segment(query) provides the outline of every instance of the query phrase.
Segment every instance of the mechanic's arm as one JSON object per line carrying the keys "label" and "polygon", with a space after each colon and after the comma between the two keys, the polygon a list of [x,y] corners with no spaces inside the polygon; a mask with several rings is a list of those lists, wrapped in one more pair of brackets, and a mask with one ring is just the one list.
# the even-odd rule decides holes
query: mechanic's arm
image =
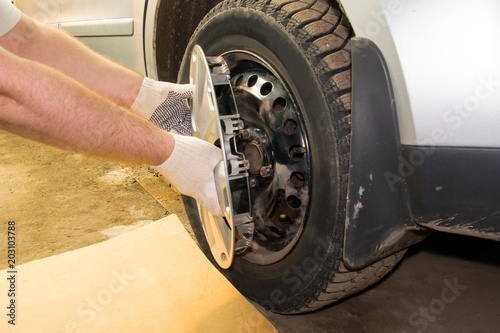
{"label": "mechanic's arm", "polygon": [[196,138],[170,134],[102,97],[81,84],[57,71],[39,63],[21,58],[0,47],[0,127],[21,136],[58,147],[109,159],[154,165],[178,188],[181,193],[195,197],[208,209],[218,215],[222,215],[216,192],[214,178],[214,167],[221,159],[220,150],[214,146]]}
{"label": "mechanic's arm", "polygon": [[56,68],[71,77],[103,95],[120,105],[130,108],[138,94],[143,80],[142,76],[106,58],[91,50],[75,38],[55,27],[38,22],[23,14],[21,19],[12,30],[0,38],[0,46],[12,53],[21,57],[43,63],[51,67]]}
{"label": "mechanic's arm", "polygon": [[185,103],[185,99],[191,96],[193,87],[189,85],[183,85],[157,81],[144,77],[133,71],[124,67],[93,51],[76,39],[61,30],[51,26],[37,22],[23,14],[20,20],[10,31],[0,38],[0,46],[20,57],[45,64],[60,71],[116,103],[127,108],[165,130],[187,135],[191,133],[191,124],[190,111]]}

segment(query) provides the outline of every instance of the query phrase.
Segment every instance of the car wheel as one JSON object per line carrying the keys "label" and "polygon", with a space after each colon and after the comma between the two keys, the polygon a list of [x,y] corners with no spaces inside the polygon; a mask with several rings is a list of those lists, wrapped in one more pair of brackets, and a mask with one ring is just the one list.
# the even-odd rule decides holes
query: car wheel
{"label": "car wheel", "polygon": [[[281,313],[299,313],[315,310],[359,291],[376,282],[397,264],[403,254],[394,255],[360,270],[348,270],[343,263],[343,248],[350,147],[351,75],[350,40],[352,33],[342,14],[327,1],[279,1],[229,0],[221,3],[206,16],[193,35],[181,66],[180,81],[187,82],[189,75],[189,56],[195,45],[200,45],[208,56],[222,56],[231,70],[231,81],[238,110],[246,130],[239,143],[250,163],[250,178],[252,209],[255,226],[252,246],[242,253],[237,254],[231,267],[221,271],[241,293],[270,310]],[[186,198],[185,203],[193,228],[206,255],[213,260],[200,226],[200,215],[193,200]],[[220,96],[220,104],[227,97]]]}

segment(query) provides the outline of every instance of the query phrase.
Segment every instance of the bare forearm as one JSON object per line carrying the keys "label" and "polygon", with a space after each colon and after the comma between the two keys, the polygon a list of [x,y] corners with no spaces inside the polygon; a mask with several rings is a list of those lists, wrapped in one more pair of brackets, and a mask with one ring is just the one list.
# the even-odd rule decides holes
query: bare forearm
{"label": "bare forearm", "polygon": [[12,31],[0,39],[0,46],[21,57],[39,62],[58,69],[67,75],[82,83],[93,90],[98,92],[120,105],[129,108],[135,100],[141,86],[144,77],[92,51],[77,40],[56,28],[38,23],[29,18],[24,16]]}
{"label": "bare forearm", "polygon": [[59,147],[110,159],[155,165],[160,164],[170,156],[174,143],[173,137],[169,134],[102,97],[73,80],[43,65],[14,56],[0,49],[2,65],[0,72],[1,79],[0,88],[0,127],[22,136]]}

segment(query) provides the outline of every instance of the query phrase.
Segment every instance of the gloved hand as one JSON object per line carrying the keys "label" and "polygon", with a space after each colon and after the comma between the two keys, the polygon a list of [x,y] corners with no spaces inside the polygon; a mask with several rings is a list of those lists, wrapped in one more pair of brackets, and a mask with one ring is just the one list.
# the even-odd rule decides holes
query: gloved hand
{"label": "gloved hand", "polygon": [[191,135],[191,111],[187,103],[187,98],[192,97],[194,86],[189,84],[178,84],[158,81],[145,77],[139,93],[131,109],[135,113],[143,117],[159,127],[167,131],[183,135]]}
{"label": "gloved hand", "polygon": [[219,202],[216,187],[216,177],[222,177],[220,173],[215,174],[215,167],[222,159],[222,154],[220,149],[209,143],[198,138],[173,134],[175,141],[174,149],[170,157],[163,164],[153,167],[171,181],[174,186],[183,194],[194,198],[204,207],[213,214],[217,216],[222,216],[223,212]]}

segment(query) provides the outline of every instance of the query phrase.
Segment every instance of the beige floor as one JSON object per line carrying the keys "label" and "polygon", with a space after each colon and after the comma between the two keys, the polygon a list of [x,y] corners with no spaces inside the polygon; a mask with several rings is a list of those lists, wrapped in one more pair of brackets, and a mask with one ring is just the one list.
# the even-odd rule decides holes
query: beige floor
{"label": "beige floor", "polygon": [[[0,322],[1,332],[223,332],[277,332],[269,322],[212,266],[192,240],[176,215],[165,218],[99,244],[21,265],[16,268],[17,273],[16,326],[9,325],[5,317]],[[9,287],[7,280],[3,277],[0,281],[0,290],[7,291]],[[7,293],[1,292],[0,304],[8,304]],[[1,277],[12,275],[5,270],[0,272]]]}

